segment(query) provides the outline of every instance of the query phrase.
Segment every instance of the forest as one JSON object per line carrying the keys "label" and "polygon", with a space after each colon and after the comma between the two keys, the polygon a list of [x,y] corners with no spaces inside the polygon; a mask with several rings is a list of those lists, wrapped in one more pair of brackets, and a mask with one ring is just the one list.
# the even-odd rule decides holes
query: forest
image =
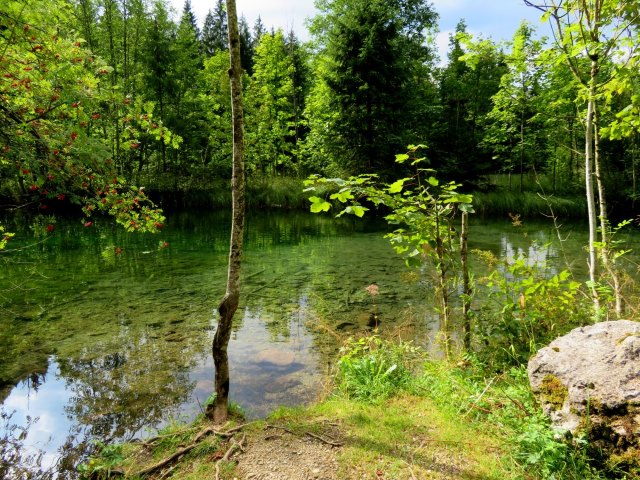
{"label": "forest", "polygon": [[[393,159],[410,145],[426,144],[429,164],[442,178],[463,182],[466,189],[487,193],[503,188],[513,192],[544,190],[549,195],[583,198],[586,90],[590,66],[584,59],[568,65],[543,47],[551,40],[539,38],[532,25],[514,26],[513,40],[505,44],[469,34],[462,19],[450,39],[447,59],[438,59],[434,42],[437,14],[427,3],[407,1],[370,3],[347,1],[318,3],[319,14],[309,22],[313,40],[302,44],[293,31],[274,30],[258,20],[254,26],[239,18],[244,76],[247,169],[254,185],[264,185],[260,180],[302,178],[312,173],[333,177],[372,172],[389,179],[400,175]],[[176,22],[167,2],[79,0],[75,2],[8,2],[2,13],[5,52],[2,58],[2,197],[15,203],[55,208],[59,197],[75,203],[106,199],[99,177],[115,177],[120,183],[144,186],[148,192],[178,196],[225,186],[230,174],[230,110],[225,6],[218,0],[200,28],[188,0]],[[624,218],[634,211],[637,192],[637,77],[633,62],[619,59],[631,38],[627,34],[611,39],[602,34],[604,52],[597,71],[599,177],[610,194],[611,208]],[[569,31],[567,49],[582,48]],[[584,211],[584,203],[578,204],[576,217]]]}
{"label": "forest", "polygon": [[[630,0],[522,0],[549,24],[550,37],[542,37],[529,22],[514,25],[512,40],[498,43],[489,34],[473,34],[462,18],[449,38],[445,59],[437,54],[438,12],[432,4],[418,0],[315,0],[317,14],[308,20],[309,42],[289,31],[237,17],[234,0],[214,0],[205,19],[196,19],[190,0],[177,13],[167,0],[0,0],[0,259],[4,268],[0,290],[0,427],[0,475],[18,478],[236,478],[237,471],[256,479],[255,466],[229,460],[244,451],[246,437],[263,445],[287,435],[314,439],[332,452],[308,451],[312,462],[284,479],[325,473],[331,478],[447,478],[635,478],[640,475],[638,403],[610,406],[593,397],[569,408],[570,389],[551,373],[536,388],[526,365],[553,339],[595,324],[625,323],[630,329],[618,343],[636,341],[638,306],[636,242],[640,123],[640,4]],[[44,433],[22,406],[52,388],[64,389],[66,422],[49,450],[35,451],[24,442]],[[587,411],[576,430],[561,436],[547,413],[554,407]],[[570,239],[562,222],[575,222],[578,240]],[[324,363],[332,394],[320,392]],[[433,438],[424,436],[431,420],[439,425]],[[330,472],[338,449],[339,470]],[[306,406],[313,391],[321,401]]]}

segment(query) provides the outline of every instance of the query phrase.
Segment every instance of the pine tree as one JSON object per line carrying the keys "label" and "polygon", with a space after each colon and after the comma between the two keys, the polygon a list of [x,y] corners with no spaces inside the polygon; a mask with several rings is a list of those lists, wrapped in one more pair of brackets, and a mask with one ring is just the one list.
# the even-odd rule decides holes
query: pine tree
{"label": "pine tree", "polygon": [[254,24],[253,29],[253,50],[255,50],[260,42],[261,38],[266,32],[264,24],[263,24],[260,16],[259,15]]}
{"label": "pine tree", "polygon": [[202,35],[202,44],[204,53],[209,57],[215,55],[217,52],[228,49],[227,38],[227,20],[225,7],[223,0],[217,0],[214,11],[209,10],[205,19]]}
{"label": "pine tree", "polygon": [[436,16],[430,6],[416,0],[371,1],[359,0],[338,0],[331,2],[320,2],[320,9],[323,14],[314,19],[312,30],[326,59],[319,73],[329,92],[330,104],[318,106],[322,109],[328,108],[335,113],[328,128],[331,132],[324,138],[331,139],[332,161],[350,170],[376,170],[392,167],[395,153],[405,150],[408,143],[420,143],[413,131],[414,110],[419,106],[414,102],[419,86],[418,66],[429,62],[431,53],[426,45],[426,30],[432,26]]}
{"label": "pine tree", "polygon": [[196,40],[199,40],[200,36],[200,32],[197,24],[197,20],[192,8],[191,1],[189,0],[185,0],[183,11],[180,23],[183,24],[188,24],[190,30],[194,32]]}
{"label": "pine tree", "polygon": [[202,50],[206,57],[212,57],[216,52],[215,41],[213,35],[215,22],[214,15],[210,9],[206,14],[204,22],[201,36]]}
{"label": "pine tree", "polygon": [[253,71],[255,50],[252,45],[254,45],[249,26],[244,16],[241,16],[239,23],[240,47],[241,61],[241,65],[243,69],[248,75],[252,75]]}

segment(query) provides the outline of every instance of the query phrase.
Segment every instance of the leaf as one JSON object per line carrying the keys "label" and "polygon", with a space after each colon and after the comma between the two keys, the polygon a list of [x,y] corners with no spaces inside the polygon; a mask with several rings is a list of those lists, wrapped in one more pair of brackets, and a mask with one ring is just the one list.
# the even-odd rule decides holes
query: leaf
{"label": "leaf", "polygon": [[356,205],[352,207],[353,215],[354,213],[357,217],[362,218],[364,215],[365,211],[369,210],[365,207],[358,205]]}
{"label": "leaf", "polygon": [[311,213],[319,213],[323,211],[329,211],[331,205],[329,202],[323,201],[324,202],[317,203],[313,203],[310,208]]}
{"label": "leaf", "polygon": [[336,199],[342,203],[346,203],[349,199],[354,199],[354,197],[350,190],[344,190],[330,195],[330,199],[334,200],[335,199]]}
{"label": "leaf", "polygon": [[403,188],[403,186],[405,179],[400,179],[390,185],[388,189],[388,192],[392,194],[401,192]]}
{"label": "leaf", "polygon": [[331,207],[330,203],[318,197],[313,196],[309,198],[312,203],[309,210],[313,213],[318,213],[323,211],[328,212]]}
{"label": "leaf", "polygon": [[410,158],[408,154],[396,154],[396,162],[401,164],[408,160]]}

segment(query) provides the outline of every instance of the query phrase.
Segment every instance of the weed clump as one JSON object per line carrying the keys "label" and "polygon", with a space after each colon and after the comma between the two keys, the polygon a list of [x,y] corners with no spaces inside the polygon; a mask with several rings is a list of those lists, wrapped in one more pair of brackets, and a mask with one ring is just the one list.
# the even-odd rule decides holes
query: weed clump
{"label": "weed clump", "polygon": [[354,339],[350,339],[341,350],[341,355],[338,362],[337,390],[348,398],[372,402],[377,402],[390,397],[409,388],[412,382],[412,370],[419,355],[419,349],[410,343],[396,343],[382,339],[376,335]]}

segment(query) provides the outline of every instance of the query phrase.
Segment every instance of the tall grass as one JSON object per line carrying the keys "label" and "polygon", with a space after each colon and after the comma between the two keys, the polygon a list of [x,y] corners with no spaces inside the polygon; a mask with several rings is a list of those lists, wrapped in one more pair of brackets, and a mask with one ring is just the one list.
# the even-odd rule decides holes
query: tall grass
{"label": "tall grass", "polygon": [[506,216],[510,214],[531,217],[549,216],[553,210],[554,215],[567,218],[584,218],[586,214],[586,202],[584,196],[559,197],[553,196],[544,197],[534,192],[493,191],[495,192],[480,192],[474,193],[474,209],[481,216]]}
{"label": "tall grass", "polygon": [[[231,204],[231,194],[230,183],[229,179],[211,178],[201,178],[196,181],[183,182],[172,184],[161,179],[153,180],[148,184],[147,191],[165,207],[180,208],[228,208]],[[303,179],[286,177],[248,176],[246,186],[246,197],[247,205],[251,208],[267,208],[308,209],[309,204],[308,199],[309,194],[304,192]]]}
{"label": "tall grass", "polygon": [[412,396],[429,399],[437,404],[441,412],[461,423],[466,423],[498,439],[503,446],[503,478],[525,478],[577,480],[605,478],[602,474],[590,466],[584,445],[567,443],[559,438],[537,403],[529,386],[526,367],[513,368],[498,374],[489,372],[482,363],[472,356],[468,356],[455,365],[445,360],[436,361],[429,358],[426,353],[409,344],[382,339],[375,335],[348,341],[341,351],[336,380],[336,389],[342,398],[369,405],[388,404],[390,398]]}
{"label": "tall grass", "polygon": [[[502,186],[498,186],[496,191],[474,193],[474,204],[476,212],[482,216],[506,216],[511,213],[529,217],[549,216],[552,208],[555,215],[566,218],[583,218],[586,213],[586,203],[582,195],[572,194],[563,197],[551,196],[544,198],[534,191],[525,191],[521,193],[515,189],[511,191]],[[204,175],[197,178],[191,177],[177,181],[167,175],[148,179],[147,190],[167,207],[180,208],[227,208],[231,203],[230,183],[228,179],[222,179]],[[248,175],[246,188],[247,204],[250,208],[278,208],[307,210],[309,206],[308,198],[310,194],[304,191],[303,179],[295,177]],[[322,196],[322,191],[313,194]],[[527,186],[532,188],[537,187],[533,184]]]}

